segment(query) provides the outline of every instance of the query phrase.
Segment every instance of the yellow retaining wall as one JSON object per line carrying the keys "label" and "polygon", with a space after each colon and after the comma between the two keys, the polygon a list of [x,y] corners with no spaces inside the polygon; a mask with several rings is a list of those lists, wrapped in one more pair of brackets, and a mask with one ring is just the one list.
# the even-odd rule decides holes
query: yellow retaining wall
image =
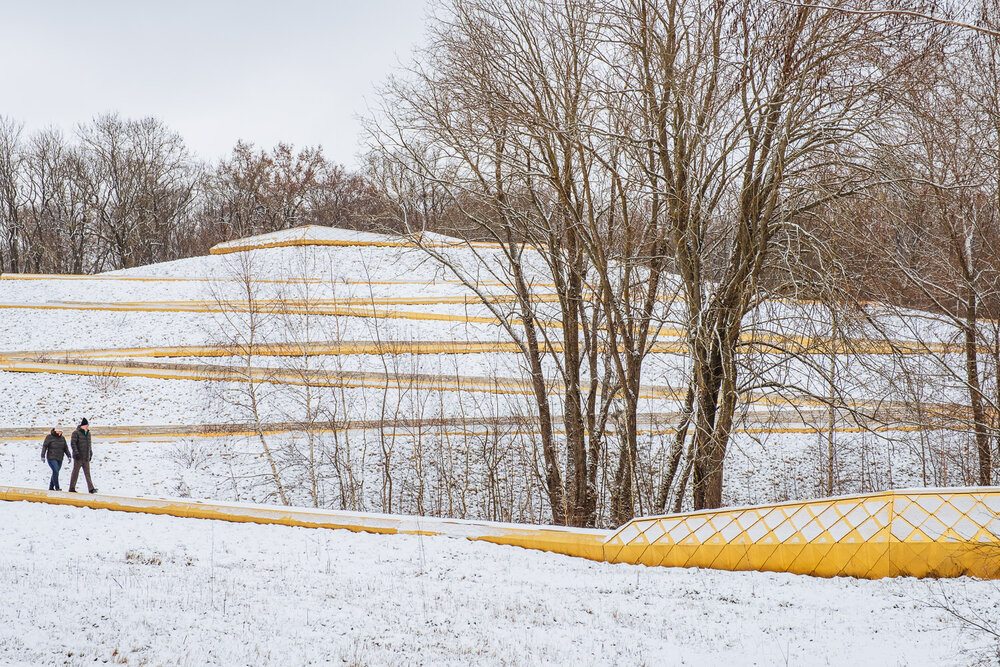
{"label": "yellow retaining wall", "polygon": [[895,576],[934,577],[974,576],[992,579],[1000,578],[1000,487],[970,489],[922,489],[790,503],[636,519],[621,527],[604,546],[608,562],[723,569],[786,572],[819,576],[852,576],[871,579]]}
{"label": "yellow retaining wall", "polygon": [[785,572],[825,577],[848,576],[870,579],[897,576],[932,577],[973,576],[1000,580],[1000,488],[913,490],[636,519],[614,532],[610,531],[317,510],[276,506],[244,506],[192,501],[147,499],[75,494],[0,486],[0,500],[35,502],[184,517],[389,534],[440,535],[540,550],[613,563]]}

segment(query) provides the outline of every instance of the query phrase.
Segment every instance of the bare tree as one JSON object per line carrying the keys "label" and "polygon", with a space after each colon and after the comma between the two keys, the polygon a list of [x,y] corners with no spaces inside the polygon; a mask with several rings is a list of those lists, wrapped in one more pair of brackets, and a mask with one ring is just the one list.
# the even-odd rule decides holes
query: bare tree
{"label": "bare tree", "polygon": [[91,123],[80,127],[79,136],[90,167],[90,209],[100,243],[97,265],[101,267],[126,268],[175,258],[171,252],[176,246],[174,240],[185,220],[194,194],[196,171],[181,138],[156,119],[127,120],[113,114],[98,117]]}
{"label": "bare tree", "polygon": [[[922,370],[915,383],[926,381],[929,372],[964,394],[964,406],[946,413],[920,405],[922,421],[950,422],[972,432],[978,469],[973,479],[985,486],[993,481],[993,451],[1000,397],[996,375],[1000,353],[995,322],[1000,310],[1000,206],[997,199],[1000,192],[1000,57],[996,39],[980,32],[957,32],[928,72],[922,84],[907,91],[901,125],[907,131],[894,153],[883,162],[886,186],[873,193],[877,208],[866,212],[867,224],[856,234],[869,257],[868,272],[879,266],[885,281],[871,281],[874,295],[888,304],[923,308],[924,314],[899,313],[928,358],[934,362],[932,370]],[[978,23],[996,26],[1000,15],[995,0],[978,3]],[[960,60],[949,55],[959,51],[967,56]]]}
{"label": "bare tree", "polygon": [[[590,6],[586,3],[455,2],[435,33],[435,44],[428,53],[433,69],[414,72],[417,84],[397,80],[386,96],[392,99],[385,126],[376,135],[386,160],[426,185],[418,191],[442,189],[468,230],[465,238],[486,238],[496,243],[497,252],[480,253],[471,243],[466,248],[480,257],[476,267],[462,266],[429,244],[423,246],[477,295],[519,347],[530,376],[539,419],[547,491],[555,522],[589,526],[595,522],[597,463],[604,445],[606,420],[615,391],[599,368],[601,351],[596,342],[604,312],[588,303],[585,292],[591,266],[579,225],[597,204],[584,179],[593,157],[583,153],[573,135],[585,121],[594,98],[585,91],[595,80],[596,34],[588,28]],[[560,463],[553,428],[550,383],[542,369],[545,356],[556,362],[562,387],[562,409],[566,443],[565,470]],[[553,282],[558,299],[558,353],[545,323],[553,316],[536,300],[532,282]],[[479,287],[478,271],[490,272],[515,298],[515,308],[505,309]],[[413,210],[414,201],[400,203],[403,212]]]}
{"label": "bare tree", "polygon": [[0,269],[16,273],[22,269],[22,249],[23,241],[22,202],[24,198],[21,169],[23,160],[22,125],[6,117],[0,116],[0,245]]}
{"label": "bare tree", "polygon": [[[439,252],[431,252],[474,290],[520,344],[528,366],[538,369],[545,354],[557,361],[562,385],[568,456],[565,483],[566,522],[592,521],[593,483],[610,407],[619,391],[624,399],[623,442],[613,484],[613,516],[631,517],[636,460],[635,415],[643,359],[671,307],[663,300],[665,271],[676,271],[691,362],[692,407],[682,411],[681,432],[693,427],[692,478],[695,508],[721,504],[724,461],[738,406],[755,390],[781,391],[773,380],[745,370],[740,354],[754,324],[747,318],[763,300],[796,292],[795,274],[782,268],[810,238],[800,227],[802,218],[828,201],[858,192],[871,172],[864,159],[879,140],[879,119],[894,103],[894,90],[913,68],[929,36],[907,23],[810,7],[769,3],[630,0],[609,3],[468,1],[450,2],[438,22],[433,42],[407,79],[390,85],[376,139],[384,159],[448,193],[450,206],[471,231],[464,238],[487,238],[500,245],[499,257],[480,257],[517,297],[520,309],[516,322],[479,289],[476,275]],[[538,269],[557,287],[562,349],[556,354],[527,285]],[[534,371],[546,461],[553,461],[544,376]],[[550,497],[556,501],[562,474],[550,463]],[[602,307],[590,310],[586,293],[595,293]],[[683,436],[673,451],[685,451]]]}
{"label": "bare tree", "polygon": [[[277,453],[271,444],[266,428],[273,385],[266,376],[260,376],[254,362],[273,327],[276,314],[274,304],[263,298],[260,292],[260,270],[252,253],[242,252],[230,256],[230,274],[227,281],[213,286],[220,318],[217,322],[222,347],[232,352],[238,361],[228,371],[238,379],[233,384],[223,390],[222,399],[248,420],[251,428],[256,436],[269,469],[269,477],[282,504],[288,505],[290,502]],[[233,303],[226,285],[236,283],[240,293],[240,299]]]}
{"label": "bare tree", "polygon": [[86,252],[93,240],[93,232],[90,228],[87,206],[91,199],[89,167],[80,150],[69,144],[59,131],[50,128],[34,134],[27,143],[24,164],[24,177],[26,196],[23,212],[27,259],[25,269],[37,272],[82,273],[89,268]]}
{"label": "bare tree", "polygon": [[877,120],[892,101],[891,90],[912,69],[911,45],[915,37],[904,27],[878,17],[856,16],[805,5],[793,7],[764,3],[635,2],[623,2],[617,12],[630,68],[624,70],[635,112],[652,116],[653,136],[639,136],[636,145],[647,152],[660,196],[665,200],[664,222],[687,309],[686,324],[695,390],[693,490],[695,508],[717,507],[721,503],[725,454],[740,396],[755,387],[755,378],[740,377],[738,355],[747,327],[745,317],[775,288],[767,280],[771,267],[782,264],[787,240],[802,216],[828,200],[857,192],[864,170],[850,168],[876,141]]}

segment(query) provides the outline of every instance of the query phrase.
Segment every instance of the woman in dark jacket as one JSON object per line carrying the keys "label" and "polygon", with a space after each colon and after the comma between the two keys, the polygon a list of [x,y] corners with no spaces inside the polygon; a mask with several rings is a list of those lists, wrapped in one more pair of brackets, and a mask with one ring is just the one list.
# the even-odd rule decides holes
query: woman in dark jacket
{"label": "woman in dark jacket", "polygon": [[41,453],[42,459],[47,461],[52,471],[50,482],[49,490],[61,490],[59,484],[59,475],[64,455],[69,461],[73,460],[70,454],[69,448],[61,430],[52,429],[50,433],[45,437]]}

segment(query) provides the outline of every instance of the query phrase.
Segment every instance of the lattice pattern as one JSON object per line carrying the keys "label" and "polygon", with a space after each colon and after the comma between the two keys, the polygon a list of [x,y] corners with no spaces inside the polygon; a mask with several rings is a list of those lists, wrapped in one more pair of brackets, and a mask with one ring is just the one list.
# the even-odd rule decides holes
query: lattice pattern
{"label": "lattice pattern", "polygon": [[605,557],[609,562],[639,563],[654,566],[708,567],[717,569],[778,571],[825,576],[853,576],[871,578],[891,576],[944,577],[967,575],[1000,579],[1000,488],[969,490],[917,490],[774,505],[636,519],[619,529],[605,544]]}

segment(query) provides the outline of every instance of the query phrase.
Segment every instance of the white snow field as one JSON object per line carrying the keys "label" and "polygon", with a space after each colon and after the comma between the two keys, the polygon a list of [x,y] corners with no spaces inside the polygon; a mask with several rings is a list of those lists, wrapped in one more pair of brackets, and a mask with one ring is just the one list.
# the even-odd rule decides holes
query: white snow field
{"label": "white snow field", "polygon": [[[1000,664],[996,637],[960,620],[1000,618],[1000,589],[995,582],[834,579],[599,564],[561,556],[446,538],[386,537],[337,531],[236,524],[21,503],[0,503],[0,664],[276,664],[822,664],[937,665]],[[301,386],[264,382],[257,399],[272,450],[279,454],[291,505],[533,523],[552,519],[536,478],[538,456],[531,401],[516,385],[526,377],[517,354],[487,346],[510,342],[487,308],[421,251],[380,235],[308,227],[265,236],[256,249],[187,259],[95,276],[3,276],[0,280],[0,485],[46,488],[50,471],[38,455],[43,436],[56,425],[69,434],[83,415],[93,424],[95,485],[104,493],[147,497],[179,497],[249,503],[279,503],[258,438],[247,435],[246,383],[184,377],[208,368],[251,366],[260,374],[300,372],[301,356],[252,356],[250,360],[159,348],[231,345],[232,325],[246,325],[246,314],[233,307],[250,287],[263,304],[319,303],[320,314],[271,313],[260,322],[260,343],[282,345],[291,339],[387,346],[389,353],[337,353],[308,357],[309,370],[341,379],[310,396],[312,411],[341,426],[308,435],[279,425],[304,420]],[[726,463],[725,503],[750,504],[814,497],[823,493],[826,413],[810,405],[771,405],[762,399],[736,427]],[[967,484],[971,464],[950,452],[968,452],[966,433],[927,432],[858,433],[847,419],[838,422],[836,492],[846,494],[893,488]],[[645,368],[641,457],[661,470],[683,387],[684,357],[668,347],[679,340],[676,329],[663,332]],[[824,330],[808,304],[772,303],[753,314],[762,329],[807,336]],[[876,354],[842,378],[855,400],[896,400]],[[499,266],[477,266],[470,252],[443,237],[424,239],[477,276],[484,292],[503,296]],[[900,337],[949,338],[920,317],[881,322]],[[410,352],[414,345],[441,343],[478,345],[470,354]],[[791,362],[778,371],[820,395],[827,389]],[[944,384],[926,389],[923,401],[953,402],[956,390]],[[533,282],[541,300],[549,291],[540,272]],[[303,462],[315,447],[314,478]],[[665,314],[668,330],[680,321],[672,310]]]}
{"label": "white snow field", "polygon": [[454,539],[356,534],[347,531],[252,525],[20,503],[4,503],[0,531],[0,663],[17,665],[166,664],[187,665],[423,664],[728,665],[988,665],[1000,658],[999,647],[934,605],[948,598],[965,614],[1000,614],[996,583],[961,579],[945,581],[824,579],[768,573],[742,573],[603,564],[563,556]]}

